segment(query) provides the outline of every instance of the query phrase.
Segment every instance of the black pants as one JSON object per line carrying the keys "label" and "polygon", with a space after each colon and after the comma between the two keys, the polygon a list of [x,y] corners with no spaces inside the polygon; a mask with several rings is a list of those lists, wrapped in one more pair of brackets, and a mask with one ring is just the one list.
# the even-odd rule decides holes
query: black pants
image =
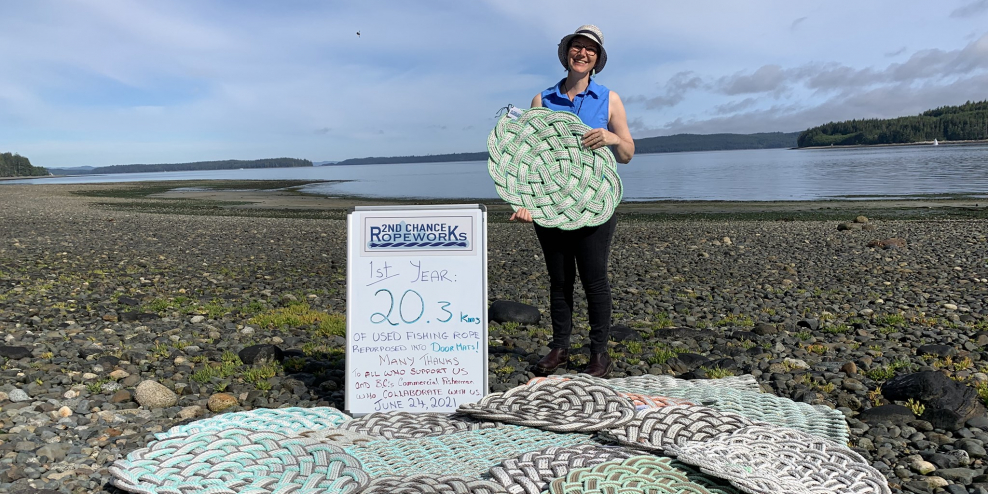
{"label": "black pants", "polygon": [[591,353],[601,353],[606,351],[611,321],[612,301],[607,272],[611,241],[615,230],[616,217],[612,216],[607,222],[595,227],[587,227],[569,231],[535,225],[535,230],[543,251],[550,280],[550,312],[553,331],[553,338],[549,348],[569,348],[572,331],[573,295],[576,274],[578,270],[588,303],[590,349]]}

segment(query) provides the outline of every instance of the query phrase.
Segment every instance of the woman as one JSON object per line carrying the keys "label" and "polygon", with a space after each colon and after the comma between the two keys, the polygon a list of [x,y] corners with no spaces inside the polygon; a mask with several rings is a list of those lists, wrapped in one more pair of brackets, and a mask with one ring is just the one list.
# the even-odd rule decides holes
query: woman
{"label": "woman", "polygon": [[[578,268],[588,303],[590,331],[590,362],[582,372],[597,377],[604,377],[610,373],[612,365],[607,349],[610,328],[612,303],[607,271],[611,240],[615,229],[614,216],[599,226],[567,231],[535,225],[535,230],[543,251],[550,280],[550,310],[553,332],[549,353],[536,364],[536,371],[547,374],[566,364],[568,360],[572,328],[573,294],[576,273]],[[568,72],[564,79],[534,97],[530,106],[575,113],[591,129],[581,139],[585,147],[593,150],[609,145],[619,163],[628,163],[634,155],[634,143],[629,131],[624,107],[618,95],[592,80],[592,76],[602,71],[607,61],[602,32],[594,25],[585,25],[561,39],[558,49],[559,60]],[[520,207],[511,217],[511,221],[532,222],[531,212]]]}

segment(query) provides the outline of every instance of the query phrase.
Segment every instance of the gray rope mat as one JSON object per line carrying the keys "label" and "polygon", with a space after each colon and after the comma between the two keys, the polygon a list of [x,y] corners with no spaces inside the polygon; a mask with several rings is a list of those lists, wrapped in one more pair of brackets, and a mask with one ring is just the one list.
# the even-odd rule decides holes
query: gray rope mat
{"label": "gray rope mat", "polygon": [[[656,377],[616,379],[621,391],[607,386],[611,381],[581,376],[573,379],[546,379],[491,395],[450,415],[386,413],[354,419],[333,408],[257,410],[219,415],[174,428],[109,467],[113,485],[128,491],[149,494],[233,493],[266,494],[320,494],[370,492],[528,494],[555,487],[561,492],[671,492],[737,494],[735,488],[750,494],[775,492],[861,494],[890,493],[885,478],[849,448],[822,437],[785,426],[797,422],[813,431],[835,427],[814,408],[775,396],[736,389],[746,380],[706,385],[711,379],[682,383]],[[780,424],[758,423],[759,406],[783,410]],[[654,386],[660,386],[675,398],[656,394]],[[697,404],[681,406],[682,399]]]}
{"label": "gray rope mat", "polygon": [[600,437],[624,445],[660,453],[667,452],[667,449],[690,442],[702,442],[734,432],[753,423],[744,417],[730,412],[722,412],[703,406],[679,405],[641,410],[637,412],[634,419],[622,427],[601,431]]}
{"label": "gray rope mat", "polygon": [[592,444],[585,444],[566,448],[553,446],[542,450],[525,453],[516,458],[509,459],[490,469],[490,476],[507,489],[510,494],[538,494],[545,490],[552,480],[564,476],[574,469],[594,466],[598,464],[616,459],[625,459],[640,454],[623,448],[608,447]]}
{"label": "gray rope mat", "polygon": [[632,401],[608,387],[571,380],[544,380],[513,388],[507,392],[489,394],[478,402],[460,405],[460,412],[482,419],[502,422],[560,432],[593,432],[622,425],[632,419],[636,410]]}
{"label": "gray rope mat", "polygon": [[499,484],[489,481],[456,476],[436,476],[428,474],[417,474],[403,477],[383,477],[372,481],[369,486],[364,489],[360,494],[502,494],[508,492]]}
{"label": "gray rope mat", "polygon": [[677,456],[680,461],[698,466],[702,472],[728,480],[742,491],[752,494],[798,493],[813,494],[886,494],[891,492],[883,475],[865,462],[862,457],[845,446],[797,430],[765,425],[753,425],[707,441],[687,443],[677,447]]}

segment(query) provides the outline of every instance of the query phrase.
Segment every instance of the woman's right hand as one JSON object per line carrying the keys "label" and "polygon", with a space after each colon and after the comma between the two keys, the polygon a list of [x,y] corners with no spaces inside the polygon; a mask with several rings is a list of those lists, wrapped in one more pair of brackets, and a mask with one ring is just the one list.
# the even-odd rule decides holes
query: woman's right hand
{"label": "woman's right hand", "polygon": [[533,221],[531,213],[525,207],[521,207],[513,213],[509,219],[509,221],[517,221],[525,223],[532,223]]}

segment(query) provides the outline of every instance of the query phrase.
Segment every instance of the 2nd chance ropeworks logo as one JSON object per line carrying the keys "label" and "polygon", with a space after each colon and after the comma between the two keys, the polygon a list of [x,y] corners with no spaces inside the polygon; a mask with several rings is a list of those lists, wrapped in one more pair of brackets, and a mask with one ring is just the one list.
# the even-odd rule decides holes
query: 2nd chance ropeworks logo
{"label": "2nd chance ropeworks logo", "polygon": [[473,221],[472,216],[429,216],[425,217],[403,217],[399,218],[379,217],[366,217],[364,223],[365,252],[430,250],[453,251],[472,251]]}

